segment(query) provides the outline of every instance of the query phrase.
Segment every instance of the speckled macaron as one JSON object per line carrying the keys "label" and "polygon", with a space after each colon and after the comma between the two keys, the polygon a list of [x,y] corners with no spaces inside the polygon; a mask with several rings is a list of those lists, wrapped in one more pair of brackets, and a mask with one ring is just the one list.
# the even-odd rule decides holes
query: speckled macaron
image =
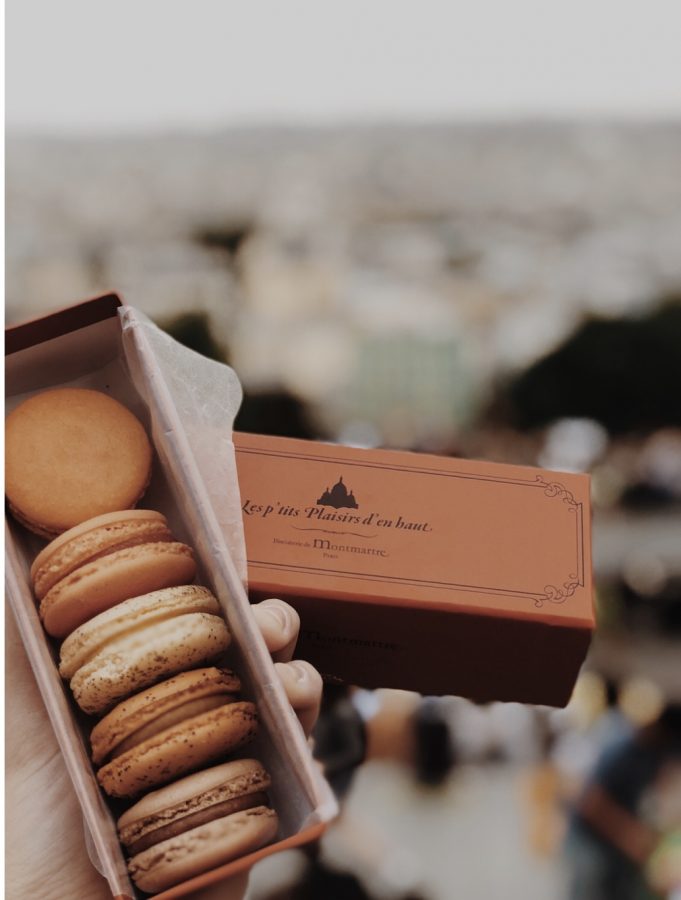
{"label": "speckled macaron", "polygon": [[218,602],[208,589],[199,586],[188,585],[167,588],[123,601],[83,624],[64,641],[60,655],[60,674],[69,681],[76,701],[86,713],[100,713],[110,708],[121,699],[169,676],[215,659],[230,645],[230,635],[221,614]]}
{"label": "speckled macaron", "polygon": [[257,711],[253,703],[239,699],[240,682],[232,671],[209,667],[177,675],[122,702],[94,727],[91,737],[93,762],[100,766],[96,777],[109,796],[132,797],[214,762],[249,742],[257,733]]}
{"label": "speckled macaron", "polygon": [[5,471],[5,486],[11,512],[22,524],[39,535],[50,538],[96,515],[135,506],[145,491],[151,477],[152,449],[143,425],[125,406],[104,392],[75,388],[60,388],[33,395],[14,409],[6,418]]}
{"label": "speckled macaron", "polygon": [[190,583],[195,576],[196,566],[191,547],[174,539],[165,519],[160,513],[148,510],[133,510],[104,514],[79,525],[59,536],[38,554],[31,570],[35,592],[40,602],[39,612],[46,630],[55,637],[64,637],[86,621],[124,600],[160,589]]}

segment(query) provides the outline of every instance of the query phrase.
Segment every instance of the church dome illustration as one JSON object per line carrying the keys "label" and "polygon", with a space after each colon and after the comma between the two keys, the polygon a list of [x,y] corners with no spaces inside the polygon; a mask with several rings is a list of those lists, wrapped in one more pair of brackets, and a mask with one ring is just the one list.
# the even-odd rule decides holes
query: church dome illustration
{"label": "church dome illustration", "polygon": [[323,494],[317,501],[317,505],[331,506],[337,509],[342,508],[353,508],[357,509],[358,505],[352,490],[348,491],[341,476],[336,484],[330,489],[327,487]]}

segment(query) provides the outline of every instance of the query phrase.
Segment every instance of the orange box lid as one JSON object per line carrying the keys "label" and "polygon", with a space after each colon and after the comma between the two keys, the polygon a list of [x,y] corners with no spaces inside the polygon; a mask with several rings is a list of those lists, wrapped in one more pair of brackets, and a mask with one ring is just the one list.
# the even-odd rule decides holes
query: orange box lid
{"label": "orange box lid", "polygon": [[581,628],[593,628],[589,476],[399,451],[359,449],[293,439],[234,433],[251,586],[276,590],[287,589],[301,596],[331,596],[364,603],[418,605],[441,610],[465,609],[478,614],[532,619]]}

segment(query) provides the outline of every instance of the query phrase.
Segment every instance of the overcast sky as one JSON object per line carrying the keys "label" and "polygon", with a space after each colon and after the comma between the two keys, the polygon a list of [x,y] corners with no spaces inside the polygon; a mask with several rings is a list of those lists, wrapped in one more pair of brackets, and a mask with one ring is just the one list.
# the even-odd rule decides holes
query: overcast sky
{"label": "overcast sky", "polygon": [[592,114],[623,116],[681,115],[681,3],[676,0],[332,0],[12,0],[7,0],[6,116],[9,131],[81,132],[223,126],[247,122],[314,122],[353,119],[361,120]]}

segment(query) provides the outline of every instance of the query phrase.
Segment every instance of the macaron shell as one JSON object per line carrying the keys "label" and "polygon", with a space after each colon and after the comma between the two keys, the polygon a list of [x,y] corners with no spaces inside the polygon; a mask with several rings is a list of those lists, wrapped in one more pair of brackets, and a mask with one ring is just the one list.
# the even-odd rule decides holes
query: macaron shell
{"label": "macaron shell", "polygon": [[185,721],[180,725],[164,731],[112,760],[97,771],[97,778],[106,793],[115,797],[131,797],[172,780],[233,751],[255,737],[257,730],[257,712],[254,704],[247,701],[237,701]]}
{"label": "macaron shell", "polygon": [[61,534],[39,553],[31,567],[31,578],[37,599],[41,600],[54,585],[77,568],[115,550],[143,543],[152,543],[174,540],[163,514],[150,510],[124,510],[95,517]]}
{"label": "macaron shell", "polygon": [[228,648],[230,641],[230,634],[224,622],[220,617],[203,613],[190,613],[152,624],[108,644],[105,649],[75,673],[70,684],[75,699],[82,710],[89,714],[102,713],[123,698],[143,689],[165,677],[209,661]]}
{"label": "macaron shell", "polygon": [[81,567],[56,584],[44,597],[40,606],[40,616],[48,633],[56,637],[64,637],[92,617],[126,599],[163,588],[190,582],[195,576],[196,568],[191,548],[179,542],[162,542],[135,546],[114,552]]}
{"label": "macaron shell", "polygon": [[71,679],[79,668],[85,665],[106,648],[109,643],[155,623],[192,612],[201,612],[220,616],[221,610],[217,600],[207,588],[194,585],[183,585],[163,589],[125,600],[87,621],[68,636],[61,645],[59,670],[62,678]]}
{"label": "macaron shell", "polygon": [[165,714],[189,701],[204,697],[221,695],[227,698],[241,690],[241,681],[232,670],[210,666],[176,675],[123,701],[96,724],[91,733],[92,758],[95,764],[100,764],[124,739]]}
{"label": "macaron shell", "polygon": [[278,820],[276,813],[267,807],[261,806],[218,819],[160,843],[134,856],[129,863],[129,871],[138,888],[151,893],[158,892],[260,848],[273,840],[277,836]]}
{"label": "macaron shell", "polygon": [[65,388],[47,391],[32,396],[11,412],[6,420],[6,492],[12,510],[23,524],[42,535],[56,535],[96,515],[134,506],[143,494],[151,475],[152,449],[143,426],[127,408],[103,392],[82,389]]}
{"label": "macaron shell", "polygon": [[58,536],[61,532],[55,529],[50,529],[31,519],[15,506],[12,502],[8,500],[8,507],[14,519],[30,531],[44,539],[51,540]]}

